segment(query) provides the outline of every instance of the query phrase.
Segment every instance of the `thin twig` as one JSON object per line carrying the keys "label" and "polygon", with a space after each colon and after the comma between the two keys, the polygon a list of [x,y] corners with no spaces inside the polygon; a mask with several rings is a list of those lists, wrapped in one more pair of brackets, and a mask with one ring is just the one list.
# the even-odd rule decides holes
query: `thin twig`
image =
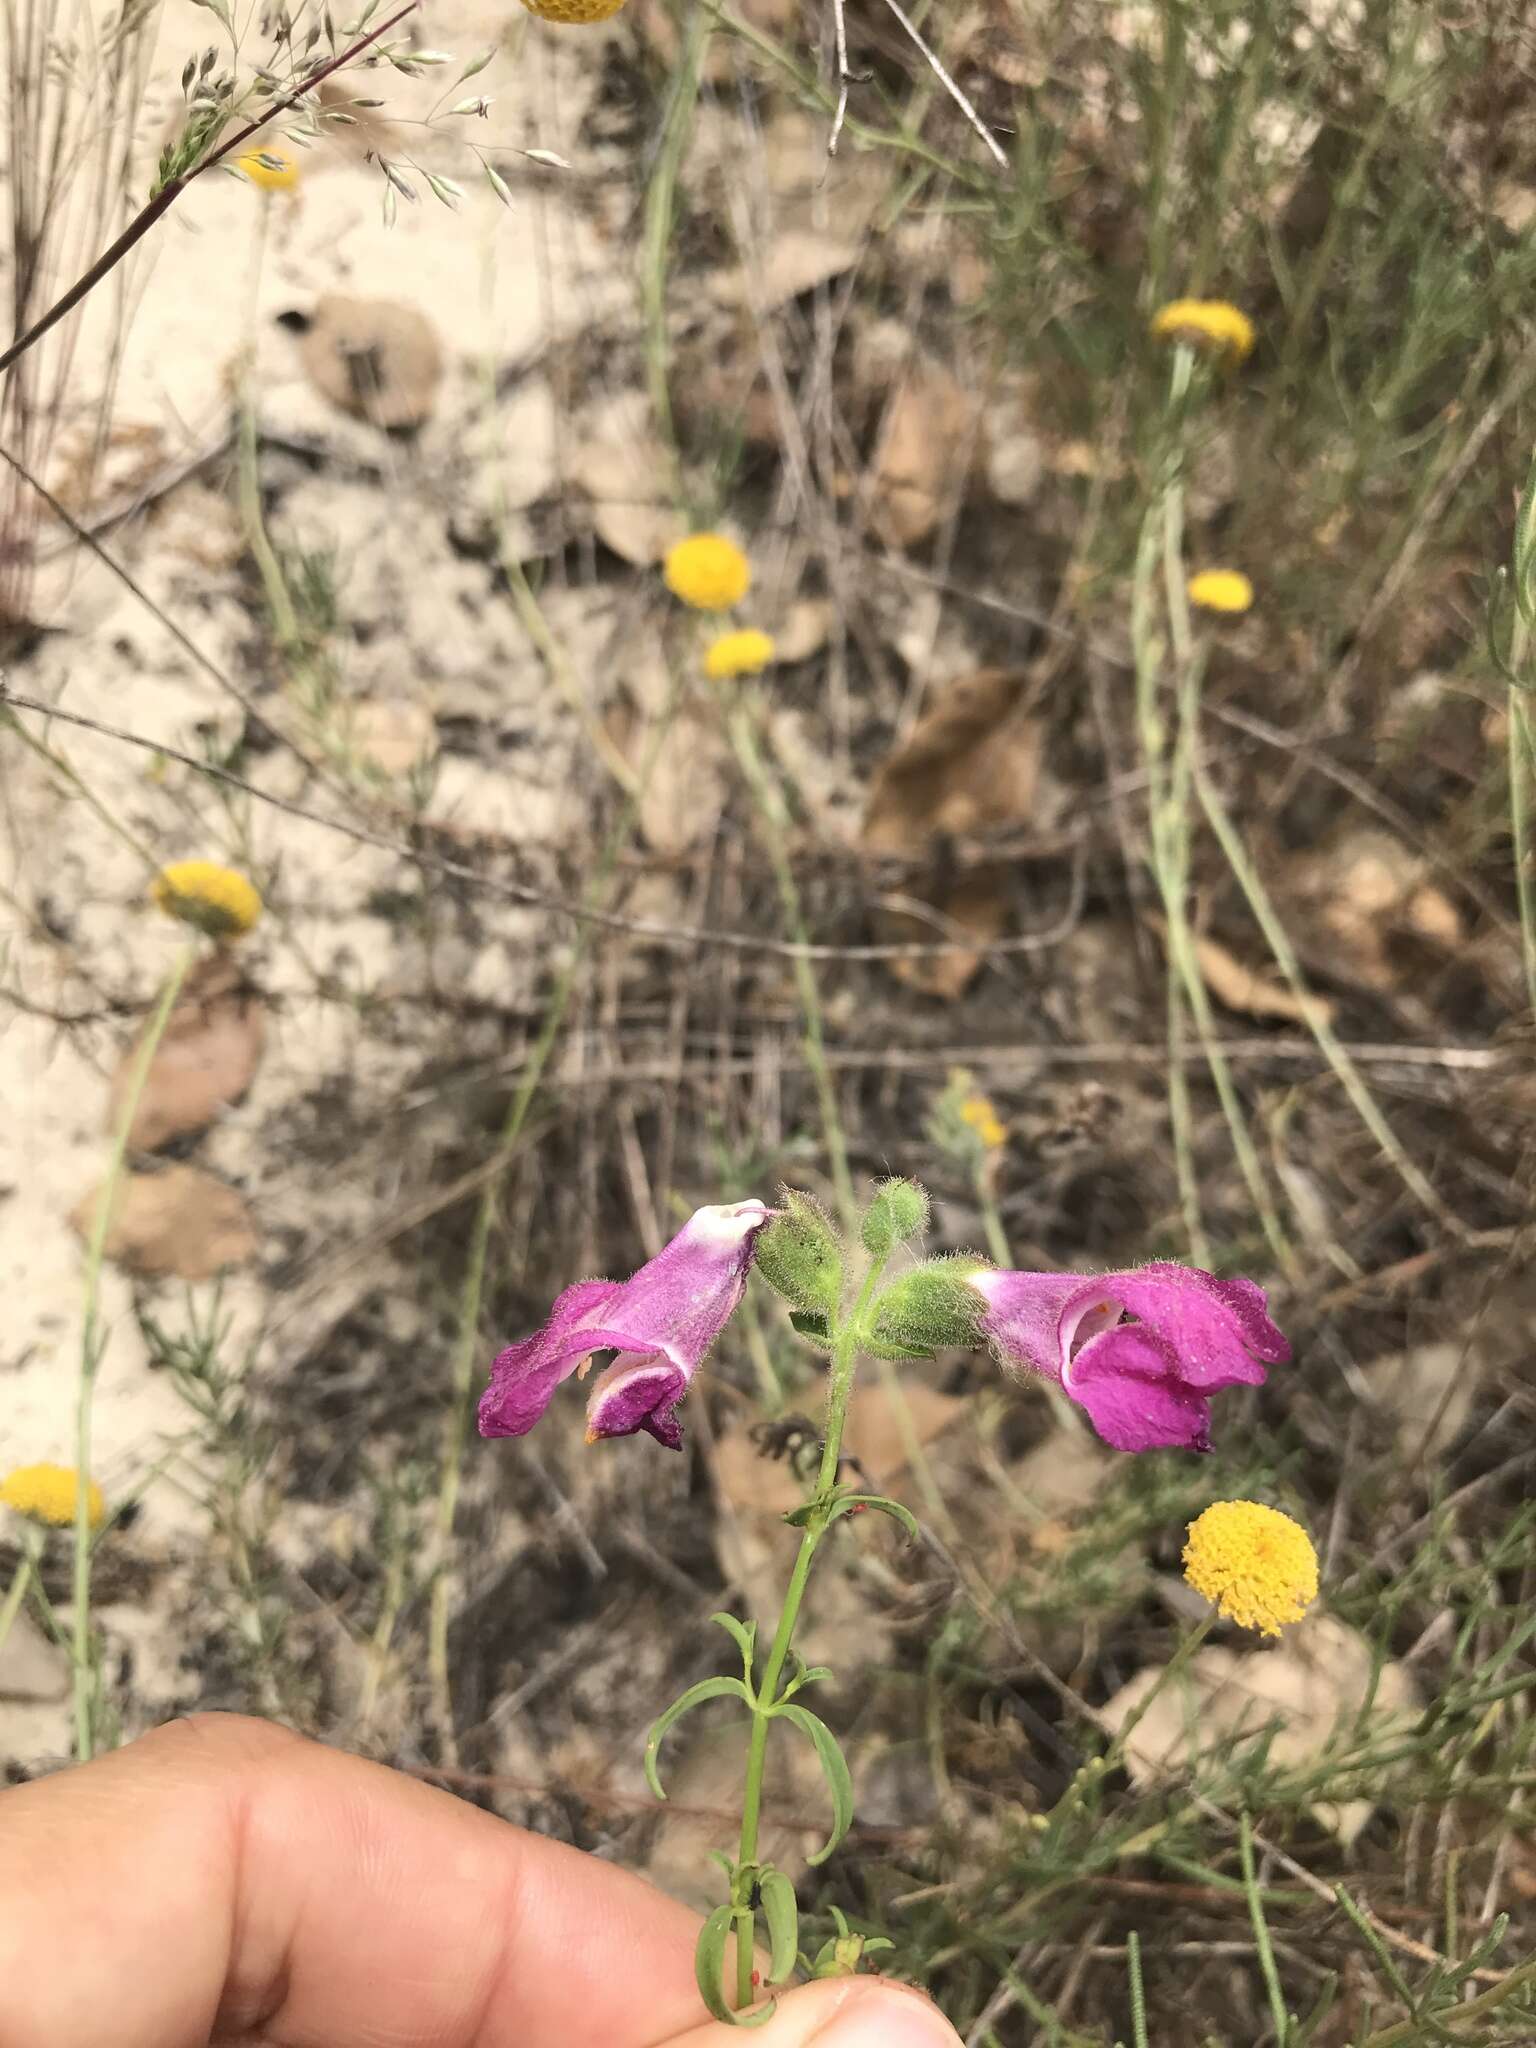
{"label": "thin twig", "polygon": [[0,677],[0,707],[30,711],[175,760],[291,816],[388,853],[427,872],[466,882],[524,905],[659,944],[709,947],[781,958],[838,961],[929,959],[960,952],[976,952],[987,958],[1047,949],[1062,942],[1075,927],[1081,906],[1082,862],[1075,871],[1072,896],[1063,915],[1041,930],[987,943],[885,944],[844,946],[777,939],[760,933],[664,923],[595,909],[483,872],[469,864],[428,853],[365,827],[260,789],[233,772],[163,741],[9,691]]}
{"label": "thin twig", "polygon": [[969,123],[1002,169],[1008,170],[1010,160],[982,121],[975,108],[899,4],[899,0],[886,0],[887,5],[944,89],[960,109]]}

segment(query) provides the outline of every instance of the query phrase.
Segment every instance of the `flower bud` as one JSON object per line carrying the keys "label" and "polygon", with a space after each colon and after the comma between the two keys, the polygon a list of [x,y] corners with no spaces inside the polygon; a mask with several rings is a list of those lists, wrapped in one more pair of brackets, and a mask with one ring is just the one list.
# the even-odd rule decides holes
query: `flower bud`
{"label": "flower bud", "polygon": [[877,1298],[869,1328],[870,1348],[878,1352],[894,1349],[900,1353],[924,1355],[950,1347],[973,1348],[980,1340],[981,1302],[966,1280],[978,1269],[976,1261],[952,1259],[928,1262],[903,1273]]}
{"label": "flower bud", "polygon": [[757,1238],[756,1270],[776,1291],[798,1309],[829,1318],[835,1315],[844,1292],[845,1258],[843,1245],[826,1216],[809,1196],[786,1189],[781,1208]]}
{"label": "flower bud", "polygon": [[863,1218],[860,1235],[865,1249],[878,1261],[887,1258],[895,1247],[919,1234],[927,1223],[928,1202],[924,1191],[914,1183],[903,1179],[891,1179],[878,1190]]}

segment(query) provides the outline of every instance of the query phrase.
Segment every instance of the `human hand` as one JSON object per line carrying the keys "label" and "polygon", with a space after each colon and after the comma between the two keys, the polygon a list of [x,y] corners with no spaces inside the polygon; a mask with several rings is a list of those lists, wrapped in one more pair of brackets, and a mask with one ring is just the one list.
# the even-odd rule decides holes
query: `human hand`
{"label": "human hand", "polygon": [[955,2032],[921,1993],[874,1978],[827,1980],[783,1992],[774,2019],[747,2035],[701,2018],[692,1964],[696,1919],[633,1875],[523,1831],[408,1778],[241,1716],[199,1715],[169,1725],[87,1766],[0,1794],[0,2048],[233,2048],[726,2048],[958,2048]]}

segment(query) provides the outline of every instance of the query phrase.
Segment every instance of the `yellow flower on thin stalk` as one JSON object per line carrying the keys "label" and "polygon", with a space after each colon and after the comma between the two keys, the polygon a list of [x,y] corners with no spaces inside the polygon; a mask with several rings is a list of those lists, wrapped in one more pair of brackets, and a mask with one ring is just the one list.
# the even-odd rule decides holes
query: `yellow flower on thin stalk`
{"label": "yellow flower on thin stalk", "polygon": [[705,673],[712,680],[722,680],[738,676],[758,674],[774,661],[776,649],[772,636],[758,629],[748,628],[724,634],[711,643],[705,653]]}
{"label": "yellow flower on thin stalk", "polygon": [[730,609],[744,598],[751,585],[751,567],[744,553],[734,542],[722,535],[710,532],[693,534],[673,545],[668,551],[663,564],[663,576],[668,589],[684,603],[698,610],[721,611]]}
{"label": "yellow flower on thin stalk", "polygon": [[1156,338],[1173,340],[1224,358],[1236,365],[1251,353],[1257,336],[1252,321],[1238,308],[1226,301],[1183,299],[1164,304],[1152,317],[1151,332]]}
{"label": "yellow flower on thin stalk", "polygon": [[1253,585],[1247,576],[1236,570],[1214,569],[1199,572],[1189,578],[1187,585],[1187,595],[1191,603],[1204,609],[1225,614],[1241,614],[1250,608],[1254,595]]}
{"label": "yellow flower on thin stalk", "polygon": [[607,20],[621,10],[626,0],[522,0],[528,11],[550,22],[567,25],[589,25]]}
{"label": "yellow flower on thin stalk", "polygon": [[223,941],[246,934],[257,922],[263,909],[261,897],[251,882],[239,872],[205,860],[189,860],[171,864],[162,869],[151,886],[151,898],[160,910],[194,926],[213,939]]}
{"label": "yellow flower on thin stalk", "polygon": [[[48,1462],[14,1468],[0,1483],[0,1504],[35,1521],[54,1526],[68,1526],[74,1522],[79,1475],[75,1469]],[[91,1527],[98,1528],[105,1519],[106,1505],[100,1487],[92,1480],[88,1486],[88,1516]]]}
{"label": "yellow flower on thin stalk", "polygon": [[265,146],[260,149],[243,154],[234,160],[236,168],[254,185],[268,191],[293,191],[301,180],[297,159],[283,151]]}
{"label": "yellow flower on thin stalk", "polygon": [[960,1104],[958,1113],[961,1121],[973,1131],[981,1144],[988,1151],[1000,1149],[1007,1142],[1007,1129],[999,1117],[990,1098],[979,1092],[968,1095]]}
{"label": "yellow flower on thin stalk", "polygon": [[1311,1539],[1298,1523],[1277,1509],[1250,1500],[1213,1503],[1189,1526],[1183,1556],[1186,1580],[1230,1621],[1277,1637],[1283,1625],[1300,1621],[1319,1590],[1318,1560]]}

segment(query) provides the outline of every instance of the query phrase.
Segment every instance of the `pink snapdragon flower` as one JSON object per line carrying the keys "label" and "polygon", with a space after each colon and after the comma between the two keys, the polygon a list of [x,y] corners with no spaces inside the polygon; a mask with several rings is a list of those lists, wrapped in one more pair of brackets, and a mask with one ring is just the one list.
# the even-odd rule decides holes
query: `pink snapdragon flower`
{"label": "pink snapdragon flower", "polygon": [[591,1280],[575,1283],[559,1296],[542,1328],[501,1352],[491,1366],[490,1383],[478,1406],[479,1431],[485,1437],[522,1436],[538,1421],[559,1385],[600,1349],[618,1353],[594,1384],[589,1402],[587,1441],[645,1430],[669,1448],[680,1449],[684,1437],[675,1410],[707,1352],[743,1296],[758,1234],[771,1213],[763,1202],[754,1198],[737,1204],[700,1207],[662,1251],[624,1282]]}
{"label": "pink snapdragon flower", "polygon": [[1290,1344],[1268,1316],[1264,1291],[1246,1278],[1219,1279],[1197,1268],[1162,1262],[1094,1277],[981,1269],[968,1279],[986,1304],[981,1325],[1006,1369],[1018,1377],[1028,1370],[1051,1378],[1086,1411],[1098,1435],[1112,1447],[1132,1452],[1167,1446],[1210,1451],[1209,1394],[1233,1384],[1263,1384],[1268,1364],[1290,1359]]}

